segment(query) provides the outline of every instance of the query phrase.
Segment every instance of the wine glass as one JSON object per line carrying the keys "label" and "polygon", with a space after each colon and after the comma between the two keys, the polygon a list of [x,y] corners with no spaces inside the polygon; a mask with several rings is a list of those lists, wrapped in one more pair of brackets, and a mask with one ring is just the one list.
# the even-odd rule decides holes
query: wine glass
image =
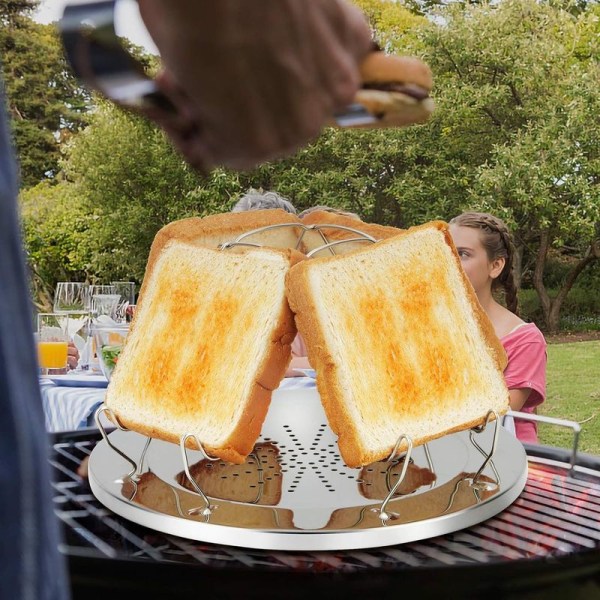
{"label": "wine glass", "polygon": [[125,322],[127,319],[128,306],[135,306],[135,283],[128,281],[114,281],[110,283],[115,287],[116,292],[120,297],[116,311],[116,322]]}
{"label": "wine glass", "polygon": [[117,294],[115,286],[111,284],[95,284],[90,286],[90,308],[92,320],[95,321],[99,315],[105,315],[110,316],[111,319],[114,319],[115,315],[114,313],[119,296]]}
{"label": "wine glass", "polygon": [[97,322],[100,317],[108,317],[113,321],[117,321],[117,311],[120,298],[119,294],[112,293],[108,294],[94,294],[92,297],[92,306],[91,311],[94,322]]}
{"label": "wine glass", "polygon": [[108,295],[117,293],[115,286],[111,284],[95,284],[90,286],[90,299],[92,299],[94,295]]}
{"label": "wine glass", "polygon": [[81,312],[89,310],[90,292],[90,284],[81,282],[58,282],[55,291],[53,309],[54,313],[62,313],[76,311]]}

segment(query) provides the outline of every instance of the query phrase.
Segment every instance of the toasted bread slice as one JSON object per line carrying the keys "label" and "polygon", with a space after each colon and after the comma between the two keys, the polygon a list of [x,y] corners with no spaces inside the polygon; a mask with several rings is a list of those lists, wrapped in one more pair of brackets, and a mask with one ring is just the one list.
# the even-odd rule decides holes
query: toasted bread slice
{"label": "toasted bread slice", "polygon": [[[304,257],[299,251],[249,247],[239,254],[172,240],[161,252],[149,277],[143,304],[137,309],[134,321],[107,391],[106,402],[123,426],[146,435],[177,443],[184,434],[195,434],[208,453],[234,463],[241,463],[252,449],[258,437],[270,402],[271,394],[284,376],[291,354],[290,345],[296,334],[294,321],[285,296],[285,278],[290,266]],[[191,437],[188,442],[190,449],[197,446]]]}
{"label": "toasted bread slice", "polygon": [[297,248],[301,229],[291,225],[300,223],[298,217],[281,209],[269,209],[244,212],[215,214],[203,218],[197,217],[192,217],[175,221],[166,225],[158,231],[153,241],[148,258],[144,280],[140,290],[138,304],[142,304],[148,276],[152,272],[155,263],[165,245],[172,240],[184,241],[211,248],[216,248],[226,242],[232,242],[241,235],[251,231],[272,225],[290,224],[290,227],[277,227],[259,232],[246,237],[243,241],[247,243],[278,248]]}
{"label": "toasted bread slice", "polygon": [[338,435],[341,456],[349,467],[362,466],[388,457],[402,433],[409,435],[415,446],[452,432],[482,424],[490,408],[504,414],[508,407],[508,393],[502,373],[506,363],[505,352],[463,271],[445,222],[432,222],[346,255],[306,261],[293,267],[287,277],[288,299],[296,317],[296,324],[306,343],[310,362],[316,370],[318,388],[331,429]]}
{"label": "toasted bread slice", "polygon": [[[361,234],[365,234],[377,240],[390,238],[404,231],[394,227],[365,222],[358,218],[325,211],[316,210],[305,215],[301,220],[304,225],[318,227],[314,230],[306,231],[302,237],[303,249],[306,253],[310,252],[328,243],[333,243],[343,240],[354,240],[362,238]],[[314,253],[312,257],[323,257],[348,253],[358,249],[363,249],[372,242],[366,241],[347,241],[339,243]],[[340,228],[339,226],[351,229],[355,231]]]}

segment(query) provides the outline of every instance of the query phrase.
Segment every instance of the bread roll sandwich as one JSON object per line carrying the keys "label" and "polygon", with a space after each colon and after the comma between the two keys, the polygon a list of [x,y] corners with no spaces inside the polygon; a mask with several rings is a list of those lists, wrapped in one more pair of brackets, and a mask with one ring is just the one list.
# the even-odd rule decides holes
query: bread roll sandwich
{"label": "bread roll sandwich", "polygon": [[[183,434],[194,434],[209,454],[234,463],[241,463],[251,451],[259,435],[270,402],[271,394],[283,377],[290,359],[290,345],[296,334],[293,316],[286,300],[285,279],[291,265],[304,258],[302,254],[290,249],[248,248],[239,253],[213,249],[173,240],[163,248],[148,276],[142,304],[138,308],[123,350],[111,379],[105,402],[123,426],[149,436],[178,444]],[[188,438],[189,448],[196,448],[194,438]]]}
{"label": "bread roll sandwich", "polygon": [[433,84],[431,71],[425,63],[416,58],[387,55],[382,52],[371,52],[359,67],[363,85],[354,97],[356,101],[367,109],[369,113],[377,118],[376,124],[368,124],[368,127],[377,127],[404,126],[427,121],[434,109],[434,102],[429,96]]}
{"label": "bread roll sandwich", "polygon": [[[155,263],[165,245],[172,240],[178,240],[212,248],[216,248],[223,243],[233,241],[242,234],[271,225],[292,224],[301,223],[296,216],[281,209],[270,209],[244,212],[215,214],[203,218],[197,217],[192,217],[171,222],[159,230],[155,236],[149,254],[144,281],[140,290],[138,305],[142,304],[148,275],[152,272]],[[243,242],[278,248],[296,248],[301,231],[299,227],[279,227],[262,231],[247,237]]]}
{"label": "bread roll sandwich", "polygon": [[338,436],[340,454],[348,467],[358,467],[386,458],[402,434],[409,435],[416,446],[446,434],[482,424],[490,408],[502,414],[508,409],[508,392],[502,375],[507,361],[504,351],[464,272],[445,223],[433,222],[403,232],[393,237],[345,255],[305,261],[292,268],[287,279],[288,299],[307,347],[309,361],[316,371],[317,386],[331,428]]}
{"label": "bread roll sandwich", "polygon": [[[307,253],[328,243],[333,243],[344,240],[355,240],[361,237],[361,233],[366,234],[377,240],[390,238],[404,230],[393,227],[365,222],[361,220],[358,216],[354,217],[323,210],[315,210],[305,215],[301,220],[303,225],[309,225],[318,226],[318,229],[305,232],[302,238],[303,250]],[[345,254],[363,248],[373,242],[365,241],[347,241],[343,243],[339,243],[314,253],[312,257],[324,257],[336,254]],[[339,228],[339,226],[347,227],[360,233]]]}

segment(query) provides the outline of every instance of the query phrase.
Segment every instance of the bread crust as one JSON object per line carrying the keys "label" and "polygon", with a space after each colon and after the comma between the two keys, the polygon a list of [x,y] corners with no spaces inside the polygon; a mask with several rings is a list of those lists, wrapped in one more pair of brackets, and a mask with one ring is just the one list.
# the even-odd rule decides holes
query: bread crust
{"label": "bread crust", "polygon": [[[252,450],[261,430],[270,402],[272,391],[277,388],[284,376],[291,357],[291,344],[296,334],[294,319],[283,291],[270,329],[269,339],[262,341],[266,348],[261,362],[255,366],[252,384],[246,397],[238,400],[243,403],[243,409],[223,442],[217,446],[201,439],[206,452],[229,462],[241,464]],[[195,432],[193,426],[186,432],[160,426],[160,418],[154,418],[152,423],[138,417],[139,407],[146,401],[139,397],[145,390],[135,390],[135,400],[130,400],[132,389],[146,368],[151,369],[156,365],[143,365],[135,355],[136,350],[131,347],[134,337],[131,329],[107,391],[106,403],[113,411],[120,424],[143,435],[178,444],[183,434]],[[268,249],[244,249],[245,258],[251,260],[254,253],[271,253],[280,255],[290,267],[305,258],[303,254],[294,250]],[[182,406],[202,412],[201,406],[196,406],[198,399],[191,389],[189,397],[174,397],[175,392],[169,391],[169,400],[164,400],[165,410],[180,410]],[[147,292],[150,296],[158,294],[160,278],[164,281],[173,275],[163,268],[159,259],[149,278]],[[202,248],[177,240],[173,240],[164,247],[161,256],[167,256],[170,249],[184,248],[194,253],[200,262],[204,253],[228,252]],[[144,305],[136,310],[137,322],[154,318],[165,318],[165,314],[146,315],[156,303],[149,302],[148,308]],[[179,320],[178,327],[194,323],[195,313],[186,317],[188,321]],[[186,444],[190,449],[198,449],[195,438],[189,437]],[[235,332],[240,336],[256,335],[255,330],[250,327],[247,331]],[[150,370],[140,385],[151,385]],[[189,336],[202,336],[205,332],[192,330]],[[178,357],[173,364],[165,363],[173,369],[179,366]],[[185,349],[185,340],[181,339],[181,352]],[[134,377],[127,369],[138,369]],[[169,369],[163,369],[167,378],[171,375]],[[219,333],[218,329],[214,334],[217,345]],[[235,356],[235,348],[231,348],[229,354]],[[177,319],[178,315],[169,315],[169,319]],[[232,369],[231,377],[236,378],[235,369]],[[184,373],[184,384],[190,378]],[[227,361],[227,352],[220,355]],[[144,345],[149,346],[151,341],[145,340]],[[190,347],[195,348],[193,338]],[[228,291],[235,295],[236,289]],[[189,388],[180,384],[185,391]],[[225,398],[224,403],[233,401]],[[153,394],[149,389],[147,395]]]}
{"label": "bread crust", "polygon": [[[296,216],[281,209],[269,209],[252,211],[221,213],[202,217],[191,217],[171,222],[160,229],[155,236],[148,257],[144,279],[139,293],[138,306],[143,302],[147,279],[166,244],[172,240],[180,240],[215,248],[225,241],[232,241],[244,233],[263,227],[280,224],[299,224],[300,220]],[[300,234],[301,228],[290,228],[289,240],[294,244],[285,247],[295,247]],[[268,246],[269,235],[259,234],[248,240]]]}
{"label": "bread crust", "polygon": [[427,91],[431,90],[433,86],[432,72],[428,65],[422,61],[414,57],[388,55],[383,52],[370,52],[362,62],[359,67],[361,77],[363,84],[376,83],[404,83],[415,84],[421,87]]}
{"label": "bread crust", "polygon": [[434,101],[428,97],[415,97],[409,93],[404,93],[399,90],[377,89],[377,84],[393,84],[415,86],[425,96],[430,92],[433,86],[433,80],[431,70],[427,64],[417,58],[402,56],[388,55],[383,52],[371,52],[360,65],[360,70],[363,86],[373,86],[360,88],[355,96],[355,101],[364,106],[370,114],[376,116],[378,120],[375,124],[366,124],[361,127],[395,127],[427,122],[434,109]]}
{"label": "bread crust", "polygon": [[[366,222],[359,219],[326,211],[315,210],[309,213],[300,220],[305,225],[325,225],[329,224],[343,226],[362,232],[378,240],[396,236],[404,230],[395,227]],[[319,228],[330,242],[361,237],[357,234],[346,230],[325,226]],[[304,251],[308,253],[325,243],[317,231],[307,231],[303,238]],[[333,247],[334,254],[344,254],[364,246],[368,246],[369,242],[349,242],[345,244],[340,244]],[[329,250],[323,250],[318,256],[324,256],[332,254]]]}
{"label": "bread crust", "polygon": [[492,323],[486,312],[481,306],[472,285],[464,271],[460,258],[446,222],[439,221],[439,227],[444,233],[446,243],[452,248],[454,257],[457,264],[466,289],[469,290],[469,300],[471,303],[476,317],[498,367],[502,372],[506,369],[508,360],[505,349],[496,334]]}
{"label": "bread crust", "polygon": [[[350,467],[358,467],[386,458],[392,450],[396,439],[383,448],[365,448],[360,428],[345,402],[346,394],[341,384],[343,367],[333,354],[321,322],[317,317],[319,297],[312,292],[310,274],[312,269],[318,269],[320,264],[346,261],[347,256],[336,256],[308,261],[291,269],[286,278],[286,283],[290,305],[295,315],[297,327],[306,342],[309,361],[316,371],[317,385],[331,429],[337,434],[340,451],[345,463]],[[409,236],[422,230],[435,229],[442,232],[444,240],[451,250],[460,275],[467,301],[474,315],[482,336],[500,373],[506,363],[505,353],[486,314],[481,307],[472,288],[465,275],[455,248],[451,243],[447,224],[440,220],[412,228],[390,239],[381,241],[377,246],[395,243],[400,237]],[[483,418],[477,417],[412,440],[415,446],[448,434],[481,425]],[[375,245],[352,253],[356,257],[371,252]],[[506,404],[498,409],[502,415],[508,408],[508,392],[506,389]],[[365,363],[383,358],[365,356]],[[400,452],[407,449],[404,442],[399,448]],[[387,323],[380,323],[384,329]],[[420,274],[415,271],[415,279]]]}

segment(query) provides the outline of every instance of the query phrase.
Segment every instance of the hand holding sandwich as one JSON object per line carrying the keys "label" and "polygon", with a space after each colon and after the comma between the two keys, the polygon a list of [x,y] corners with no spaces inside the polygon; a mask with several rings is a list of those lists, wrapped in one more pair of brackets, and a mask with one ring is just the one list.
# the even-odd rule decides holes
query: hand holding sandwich
{"label": "hand holding sandwich", "polygon": [[166,93],[179,110],[177,118],[153,108],[146,113],[165,129],[176,146],[193,166],[205,169],[218,165],[241,169],[290,153],[317,136],[333,113],[351,103],[360,83],[359,64],[371,49],[371,37],[368,25],[358,9],[342,0],[263,0],[259,2],[179,0],[167,3],[162,0],[139,0],[141,16],[161,53],[164,69],[158,80],[159,88]]}

